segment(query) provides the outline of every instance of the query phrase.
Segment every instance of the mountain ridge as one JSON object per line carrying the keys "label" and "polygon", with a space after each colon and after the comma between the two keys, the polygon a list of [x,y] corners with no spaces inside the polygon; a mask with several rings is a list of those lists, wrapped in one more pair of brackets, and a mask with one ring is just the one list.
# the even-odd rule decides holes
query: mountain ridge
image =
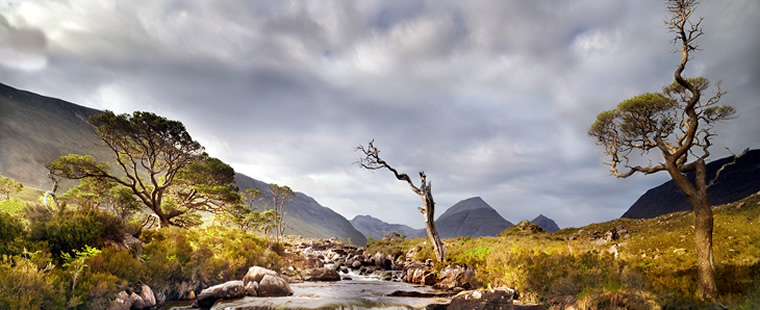
{"label": "mountain ridge", "polygon": [[[719,205],[733,202],[760,191],[760,150],[756,149],[749,151],[737,160],[735,165],[729,166],[721,173],[714,186],[707,190],[711,205]],[[674,212],[691,210],[691,205],[683,193],[673,181],[670,180],[650,189],[637,199],[621,217],[626,218],[651,218]],[[709,162],[706,166],[707,181],[712,179],[720,167],[733,160],[733,156],[728,156]],[[695,172],[685,173],[690,182],[694,182]]]}
{"label": "mountain ridge", "polygon": [[[67,154],[93,155],[97,159],[103,161],[112,161],[113,153],[102,143],[93,126],[87,122],[89,116],[101,113],[102,111],[51,97],[36,94],[0,83],[0,146],[0,174],[13,178],[27,186],[43,190],[52,186],[52,181],[48,179],[45,164]],[[321,205],[310,196],[296,191],[285,203],[285,221],[293,225],[286,226],[285,234],[299,234],[305,237],[326,238],[334,237],[360,245],[366,244],[366,238],[341,215],[330,209]],[[271,191],[266,183],[236,172],[235,183],[242,191],[248,187],[262,191],[260,208],[271,208]],[[63,180],[61,191],[76,184],[74,180]]]}

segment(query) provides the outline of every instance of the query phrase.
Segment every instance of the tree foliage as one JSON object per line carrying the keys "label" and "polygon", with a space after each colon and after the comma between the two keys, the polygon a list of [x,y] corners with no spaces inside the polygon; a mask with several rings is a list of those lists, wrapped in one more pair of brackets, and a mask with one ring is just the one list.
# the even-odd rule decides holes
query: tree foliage
{"label": "tree foliage", "polygon": [[[703,77],[691,78],[684,77],[683,73],[690,58],[690,53],[697,50],[696,39],[702,36],[701,17],[696,23],[690,20],[697,4],[696,0],[667,0],[667,8],[672,18],[665,22],[670,31],[675,33],[674,44],[680,43],[681,61],[674,73],[674,81],[659,93],[646,93],[621,102],[616,108],[600,113],[587,132],[597,139],[597,143],[604,146],[611,172],[617,177],[626,178],[638,172],[648,174],[666,170],[691,203],[695,216],[695,235],[698,260],[699,296],[704,300],[715,300],[718,294],[712,246],[713,216],[707,191],[727,165],[735,164],[735,160],[719,169],[711,181],[706,180],[706,160],[710,155],[709,149],[716,134],[712,126],[717,122],[734,118],[735,108],[718,103],[725,93],[718,82],[714,94],[709,97],[704,96],[710,86],[710,81]],[[637,152],[647,159],[650,150],[658,151],[662,161],[645,165],[634,164],[631,159]],[[693,183],[683,173],[695,171],[695,179]]]}
{"label": "tree foliage", "polygon": [[4,176],[0,175],[0,193],[4,196],[6,200],[10,199],[10,195],[20,192],[24,188],[23,184],[11,178]]}
{"label": "tree foliage", "polygon": [[285,228],[284,217],[284,205],[287,198],[294,194],[292,190],[287,186],[284,185],[282,186],[272,183],[268,185],[272,193],[273,203],[273,207],[275,211],[274,215],[275,227],[274,226],[276,239],[278,243],[282,241],[282,237],[284,233]]}
{"label": "tree foliage", "polygon": [[181,122],[173,121],[149,112],[134,112],[131,116],[127,114],[116,115],[109,110],[101,114],[92,116],[89,122],[95,125],[102,141],[112,150],[117,167],[115,171],[111,171],[107,162],[97,161],[93,156],[70,154],[46,165],[53,175],[74,179],[93,179],[103,182],[111,182],[128,188],[144,207],[152,211],[159,219],[162,226],[170,225],[185,226],[198,223],[192,215],[195,211],[218,211],[224,209],[227,204],[239,201],[237,190],[231,184],[234,180],[234,171],[231,167],[219,160],[208,156],[201,145],[192,139]]}

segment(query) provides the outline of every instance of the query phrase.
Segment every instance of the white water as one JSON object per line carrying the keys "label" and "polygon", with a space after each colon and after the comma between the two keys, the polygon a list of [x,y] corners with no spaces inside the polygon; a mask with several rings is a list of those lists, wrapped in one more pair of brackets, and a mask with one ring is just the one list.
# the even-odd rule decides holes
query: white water
{"label": "white water", "polygon": [[294,295],[286,297],[246,297],[239,299],[220,302],[211,308],[215,310],[235,310],[271,308],[276,309],[328,309],[353,310],[376,309],[396,310],[423,309],[429,304],[438,303],[448,303],[451,299],[441,298],[387,297],[396,290],[429,293],[440,292],[429,287],[399,282],[381,281],[378,274],[367,276],[360,276],[349,272],[348,274],[352,279],[335,282],[308,282],[291,284]]}

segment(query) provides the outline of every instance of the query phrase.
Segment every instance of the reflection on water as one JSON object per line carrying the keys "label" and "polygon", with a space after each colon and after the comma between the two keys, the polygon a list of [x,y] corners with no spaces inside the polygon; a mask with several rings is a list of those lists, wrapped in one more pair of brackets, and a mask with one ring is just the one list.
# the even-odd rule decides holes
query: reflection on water
{"label": "reflection on water", "polygon": [[407,291],[414,291],[422,293],[431,293],[440,292],[429,287],[412,285],[408,283],[381,281],[371,277],[364,277],[352,275],[353,280],[347,280],[336,282],[310,282],[291,284],[294,295],[287,297],[247,297],[235,300],[230,300],[217,303],[212,309],[221,310],[268,309],[336,309],[346,310],[373,309],[424,309],[427,305],[437,303],[448,303],[450,299],[441,297],[430,298],[392,297],[385,296],[398,290]]}

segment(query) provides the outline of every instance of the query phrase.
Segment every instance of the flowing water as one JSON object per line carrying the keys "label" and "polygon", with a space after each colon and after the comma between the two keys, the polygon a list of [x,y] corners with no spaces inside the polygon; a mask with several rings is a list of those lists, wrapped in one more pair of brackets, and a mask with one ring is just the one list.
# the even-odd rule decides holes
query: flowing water
{"label": "flowing water", "polygon": [[294,295],[286,297],[246,297],[239,299],[219,302],[211,309],[220,310],[271,309],[332,309],[349,310],[372,309],[424,309],[428,304],[445,303],[450,302],[450,298],[440,297],[396,297],[386,296],[396,291],[427,293],[439,293],[441,292],[430,287],[398,282],[384,281],[380,279],[379,275],[369,276],[361,276],[349,273],[352,279],[335,282],[308,282],[291,284]]}

